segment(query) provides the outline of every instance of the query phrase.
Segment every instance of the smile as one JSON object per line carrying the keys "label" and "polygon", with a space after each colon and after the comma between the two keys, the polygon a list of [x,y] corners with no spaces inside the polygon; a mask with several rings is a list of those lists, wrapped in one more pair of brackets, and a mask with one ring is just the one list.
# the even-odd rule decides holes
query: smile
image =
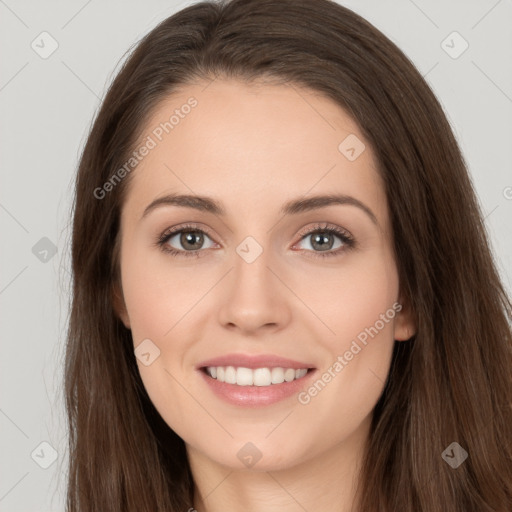
{"label": "smile", "polygon": [[240,367],[236,368],[233,366],[209,366],[203,369],[211,378],[224,383],[240,386],[256,386],[263,387],[281,384],[285,382],[291,382],[303,378],[308,372],[308,368],[301,368],[295,369],[291,368],[275,367],[271,368],[265,367],[250,369],[252,368]]}

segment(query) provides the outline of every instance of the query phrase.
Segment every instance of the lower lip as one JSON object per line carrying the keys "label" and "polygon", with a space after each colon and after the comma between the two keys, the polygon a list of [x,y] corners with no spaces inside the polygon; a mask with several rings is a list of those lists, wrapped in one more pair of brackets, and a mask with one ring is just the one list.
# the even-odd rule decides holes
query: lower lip
{"label": "lower lip", "polygon": [[204,380],[210,388],[216,395],[232,405],[247,407],[254,407],[267,406],[288,398],[298,393],[303,390],[316,370],[309,370],[305,376],[299,379],[279,384],[272,384],[269,386],[242,386],[221,382],[211,377],[203,370],[198,370]]}

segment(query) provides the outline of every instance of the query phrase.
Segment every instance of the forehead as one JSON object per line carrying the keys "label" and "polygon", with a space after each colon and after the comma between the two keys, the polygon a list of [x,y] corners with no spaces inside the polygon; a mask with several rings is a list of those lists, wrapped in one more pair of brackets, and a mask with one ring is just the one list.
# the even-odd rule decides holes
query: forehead
{"label": "forehead", "polygon": [[332,193],[348,194],[370,205],[377,217],[385,218],[387,212],[385,193],[372,151],[354,120],[336,103],[314,91],[294,85],[248,84],[233,80],[216,79],[212,82],[188,85],[169,96],[156,107],[142,132],[139,146],[145,142],[151,148],[134,169],[124,208],[141,216],[146,205],[159,196],[172,192],[203,195],[219,198],[229,212],[237,215],[241,210],[261,210],[264,203],[265,213],[276,212],[287,200],[301,196]]}

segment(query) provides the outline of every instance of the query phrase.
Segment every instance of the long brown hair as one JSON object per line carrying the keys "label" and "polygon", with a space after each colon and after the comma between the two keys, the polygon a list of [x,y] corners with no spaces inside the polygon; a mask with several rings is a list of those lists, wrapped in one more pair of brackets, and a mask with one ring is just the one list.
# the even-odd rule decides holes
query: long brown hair
{"label": "long brown hair", "polygon": [[[139,376],[130,332],[117,317],[113,305],[113,291],[119,282],[118,252],[120,213],[130,176],[122,180],[100,199],[93,192],[107,182],[129,158],[151,112],[169,95],[193,81],[226,77],[249,81],[260,78],[308,87],[335,101],[353,117],[375,153],[385,185],[392,222],[401,296],[414,314],[417,330],[408,342],[396,343],[390,373],[383,393],[375,409],[368,447],[361,474],[358,509],[362,512],[512,511],[512,306],[496,270],[476,196],[461,153],[440,104],[416,68],[390,40],[360,16],[330,0],[235,0],[196,3],[165,19],[138,43],[114,80],[97,115],[83,151],[77,175],[73,215],[72,248],[73,293],[66,350],[64,383],[69,434],[68,512],[119,511],[127,512],[187,511],[193,504],[193,482],[183,441],[164,422],[151,403]],[[469,457],[455,469],[441,455],[454,441],[467,451]]]}

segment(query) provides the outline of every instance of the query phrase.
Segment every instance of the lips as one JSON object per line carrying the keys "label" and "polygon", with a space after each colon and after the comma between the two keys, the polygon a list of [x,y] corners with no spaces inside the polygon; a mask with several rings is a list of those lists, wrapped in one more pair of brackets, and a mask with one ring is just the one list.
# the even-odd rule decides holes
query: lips
{"label": "lips", "polygon": [[316,373],[316,369],[310,362],[300,361],[269,354],[256,355],[234,354],[229,354],[201,362],[196,368],[203,381],[217,397],[233,405],[245,407],[257,407],[268,406],[291,397],[296,394],[313,379]]}

